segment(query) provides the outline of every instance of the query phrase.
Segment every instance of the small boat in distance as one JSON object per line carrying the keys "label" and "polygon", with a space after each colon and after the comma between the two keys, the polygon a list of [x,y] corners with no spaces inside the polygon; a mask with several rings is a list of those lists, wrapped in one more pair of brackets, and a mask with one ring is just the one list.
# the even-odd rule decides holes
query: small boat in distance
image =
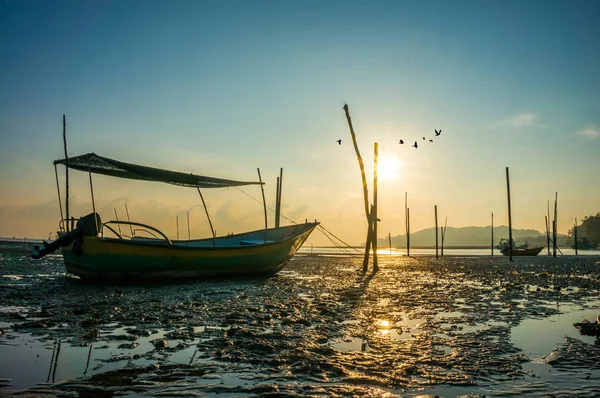
{"label": "small boat in distance", "polygon": [[[512,252],[512,256],[535,256],[539,254],[543,249],[545,247],[536,247],[534,248],[514,249],[513,247]],[[500,252],[505,256],[509,256],[511,253],[509,252],[508,246]]]}
{"label": "small boat in distance", "polygon": [[[54,241],[34,245],[32,258],[40,258],[61,248],[67,272],[86,279],[123,280],[133,282],[144,280],[161,280],[165,278],[188,278],[248,275],[252,276],[273,275],[283,268],[319,224],[315,222],[263,229],[248,232],[217,237],[211,225],[213,236],[205,239],[191,240],[171,240],[162,231],[146,224],[121,220],[112,220],[103,223],[95,210],[91,180],[92,173],[121,178],[163,182],[197,189],[204,204],[200,188],[231,187],[254,184],[262,186],[263,182],[245,182],[194,175],[127,163],[89,153],[84,155],[55,161],[55,165],[62,164],[71,169],[85,171],[90,174],[93,212],[78,219],[60,220],[59,225],[59,237]],[[119,224],[130,226],[131,236],[114,227]],[[137,228],[146,232],[153,237],[134,236]]]}
{"label": "small boat in distance", "polygon": [[[598,245],[595,241],[591,241],[586,237],[581,237],[583,238],[578,238],[577,245],[577,249],[580,250],[592,250],[596,249]],[[574,243],[569,246],[574,249],[576,248]]]}

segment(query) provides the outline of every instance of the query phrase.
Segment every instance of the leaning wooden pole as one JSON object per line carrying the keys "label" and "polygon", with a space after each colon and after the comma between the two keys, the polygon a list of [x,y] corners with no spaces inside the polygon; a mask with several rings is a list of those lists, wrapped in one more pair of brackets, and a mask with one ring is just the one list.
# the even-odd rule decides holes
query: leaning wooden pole
{"label": "leaning wooden pole", "polygon": [[68,156],[67,151],[66,128],[66,116],[67,115],[63,114],[63,142],[64,146],[65,166],[65,213],[67,226],[66,227],[66,231],[68,232],[71,230],[69,216],[70,218],[69,205],[69,177]]}
{"label": "leaning wooden pole", "polygon": [[281,226],[280,225],[281,213],[282,201],[282,197],[283,177],[283,168],[280,168],[279,187],[277,202],[278,201],[277,223],[277,227]]}
{"label": "leaning wooden pole", "polygon": [[493,257],[494,253],[494,216],[492,211],[491,216],[491,254]]}
{"label": "leaning wooden pole", "polygon": [[391,233],[388,233],[388,241],[389,245],[390,255],[392,254],[392,250],[391,237]]}
{"label": "leaning wooden pole", "polygon": [[575,217],[574,231],[573,229],[574,239],[575,243],[574,244],[575,251],[575,255],[578,255],[578,245],[577,228],[577,220]]}
{"label": "leaning wooden pole", "polygon": [[197,187],[197,190],[201,199],[209,224],[210,230],[211,228],[211,233],[213,237],[213,246],[216,245],[215,238],[216,240],[216,234],[214,229],[212,223],[205,201],[199,187]]}
{"label": "leaning wooden pole", "polygon": [[557,197],[558,193],[556,191],[555,196],[554,212],[553,231],[553,257],[556,257],[557,247]]}
{"label": "leaning wooden pole", "polygon": [[512,228],[511,205],[510,185],[509,174],[509,169],[510,168],[506,167],[506,179],[507,187],[508,209],[508,213],[509,235],[509,241],[508,245],[509,255],[509,261],[513,261],[512,251],[513,245],[512,232]]}
{"label": "leaning wooden pole", "polygon": [[435,243],[436,253],[436,259],[440,258],[439,257],[438,252],[438,235],[439,237],[438,230],[438,224],[437,209],[437,205],[434,205],[435,223],[435,239],[436,245]]}
{"label": "leaning wooden pole", "polygon": [[373,251],[373,264],[375,272],[379,270],[378,263],[377,249],[378,245],[377,246],[378,216],[378,150],[378,144],[376,141],[374,144],[374,169],[373,192],[373,203],[371,215],[372,231],[372,239],[371,239]]}
{"label": "leaning wooden pole", "polygon": [[348,106],[346,103],[343,108],[346,116],[353,144],[357,157],[362,179],[364,203],[366,217],[368,226],[367,237],[363,262],[363,271],[367,269],[372,236],[372,225],[369,210],[369,206],[367,182],[365,172],[364,165],[357,143],[356,138],[351,119]]}

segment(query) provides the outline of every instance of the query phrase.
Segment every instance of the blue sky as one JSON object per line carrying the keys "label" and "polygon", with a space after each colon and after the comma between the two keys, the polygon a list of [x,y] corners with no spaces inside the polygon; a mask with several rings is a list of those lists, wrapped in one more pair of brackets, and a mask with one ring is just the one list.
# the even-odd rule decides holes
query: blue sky
{"label": "blue sky", "polygon": [[[546,201],[559,191],[561,233],[577,218],[600,212],[598,179],[600,144],[600,36],[600,3],[593,1],[464,1],[316,2],[140,1],[56,2],[6,0],[0,3],[0,158],[0,235],[42,236],[55,229],[58,213],[52,160],[62,157],[61,114],[67,114],[70,155],[92,152],[127,161],[227,178],[254,179],[259,166],[268,183],[267,194],[274,197],[274,180],[280,167],[285,167],[284,211],[300,220],[317,218],[348,242],[361,242],[365,228],[359,172],[342,109],[344,101],[349,105],[367,168],[372,171],[372,142],[379,141],[380,155],[399,167],[397,174],[380,183],[380,232],[403,233],[404,191],[409,191],[413,230],[432,226],[432,206],[437,203],[451,226],[486,225],[493,210],[498,223],[505,223],[504,166],[512,168],[514,227],[543,229]],[[96,200],[105,204],[108,219],[115,201],[126,202],[144,221],[168,228],[171,219],[199,203],[191,191],[96,178]],[[260,228],[262,208],[238,192],[209,192],[211,207],[223,229]],[[75,177],[73,191],[84,212],[89,211],[89,191],[84,176]],[[398,145],[399,137],[411,142],[433,134],[434,127],[444,132],[432,145],[422,144],[419,149]],[[206,232],[206,223],[198,215],[196,232]]]}

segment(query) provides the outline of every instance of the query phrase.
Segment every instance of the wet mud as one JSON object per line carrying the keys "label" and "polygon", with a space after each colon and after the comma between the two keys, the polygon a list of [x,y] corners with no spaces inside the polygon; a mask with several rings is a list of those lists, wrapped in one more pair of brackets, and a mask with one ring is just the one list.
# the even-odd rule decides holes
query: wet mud
{"label": "wet mud", "polygon": [[[360,258],[320,257],[296,257],[276,277],[174,282],[167,284],[91,284],[65,275],[61,256],[50,256],[37,263],[16,252],[0,252],[0,352],[34,350],[45,359],[43,370],[18,383],[8,376],[14,373],[7,357],[0,364],[0,394],[28,387],[27,393],[85,396],[145,395],[150,396],[270,396],[326,396],[505,395],[542,396],[552,389],[555,396],[595,396],[600,393],[600,345],[573,337],[565,338],[540,358],[533,358],[511,340],[511,330],[527,319],[545,319],[575,308],[597,308],[600,284],[599,257],[517,258],[511,263],[504,257],[423,257],[381,256],[379,273],[362,273]],[[541,328],[531,330],[532,339],[546,332]]]}

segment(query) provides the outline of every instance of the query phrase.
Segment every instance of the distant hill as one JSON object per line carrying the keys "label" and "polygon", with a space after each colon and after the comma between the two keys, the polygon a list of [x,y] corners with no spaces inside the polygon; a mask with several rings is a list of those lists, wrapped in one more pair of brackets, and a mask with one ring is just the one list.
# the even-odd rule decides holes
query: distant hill
{"label": "distant hill", "polygon": [[[459,246],[478,246],[489,247],[491,242],[491,233],[490,226],[482,227],[471,226],[459,228],[451,227],[447,227],[444,243],[444,247]],[[514,239],[523,243],[527,242],[532,245],[542,246],[546,246],[546,234],[532,229],[513,229],[512,234]],[[428,228],[415,232],[411,232],[411,246],[435,246],[435,228]],[[508,226],[499,226],[494,228],[494,245],[498,244],[501,238],[508,239]],[[406,235],[397,235],[391,237],[392,246],[397,247],[405,247],[406,243]],[[567,236],[559,234],[557,241],[559,247],[567,246]],[[388,238],[378,238],[378,246],[383,247],[388,247]],[[439,242],[441,246],[441,234],[439,234]]]}

